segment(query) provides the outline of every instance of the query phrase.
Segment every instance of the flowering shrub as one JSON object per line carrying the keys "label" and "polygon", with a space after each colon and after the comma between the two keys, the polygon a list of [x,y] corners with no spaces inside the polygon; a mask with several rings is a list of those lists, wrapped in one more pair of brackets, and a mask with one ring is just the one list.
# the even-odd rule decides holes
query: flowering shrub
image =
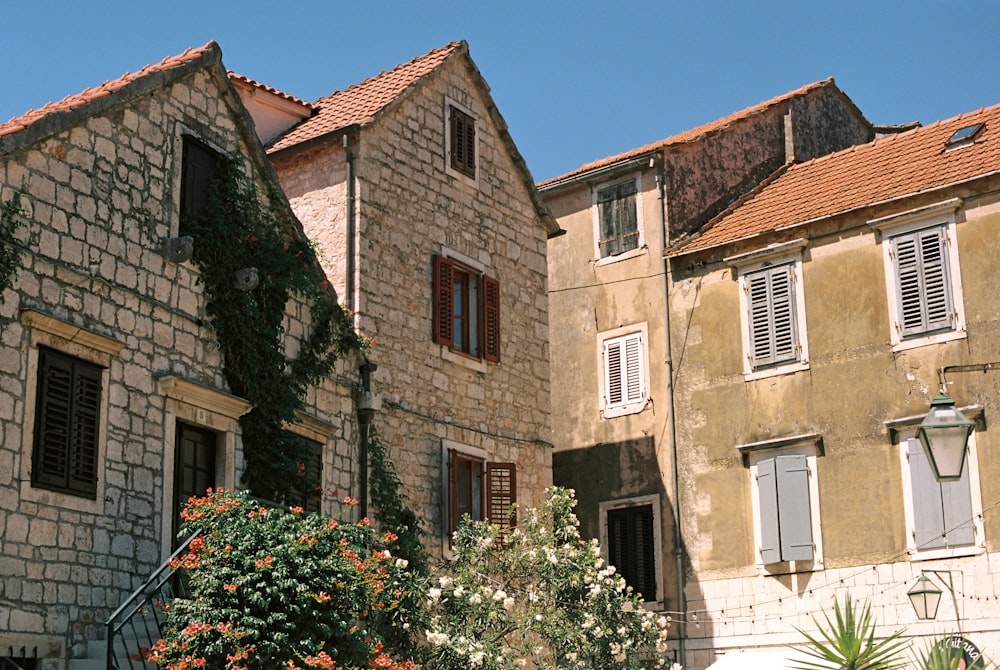
{"label": "flowering shrub", "polygon": [[218,490],[191,501],[183,513],[185,529],[203,533],[190,544],[190,551],[176,560],[176,567],[186,568],[191,598],[175,599],[167,609],[167,633],[150,651],[150,660],[169,670],[201,668],[242,670],[382,668],[392,670],[414,670],[418,667],[408,660],[394,661],[377,632],[366,628],[365,619],[375,611],[391,621],[411,593],[414,579],[405,560],[392,556],[394,534],[377,534],[364,519],[361,523],[344,523],[317,515],[304,516],[299,508],[289,513],[262,506],[245,495]]}
{"label": "flowering shrub", "polygon": [[570,490],[555,488],[542,508],[527,510],[519,527],[505,534],[489,523],[464,523],[454,536],[454,560],[436,578],[427,594],[428,616],[426,666],[440,670],[477,668],[503,670],[531,666],[542,670],[558,668],[615,668],[624,670],[663,666],[668,619],[645,610],[640,599],[611,566],[604,565],[598,543],[581,540],[574,512],[575,500]]}

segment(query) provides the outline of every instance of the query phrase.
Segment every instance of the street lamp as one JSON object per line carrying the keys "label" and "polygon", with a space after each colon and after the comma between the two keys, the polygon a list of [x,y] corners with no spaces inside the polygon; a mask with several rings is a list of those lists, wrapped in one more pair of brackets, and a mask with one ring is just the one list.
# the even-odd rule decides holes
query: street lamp
{"label": "street lamp", "polygon": [[[954,586],[952,570],[923,570],[915,585],[906,593],[919,620],[935,620],[943,591],[926,575],[930,574],[937,578],[948,590],[952,597],[955,613],[957,630],[961,635],[961,618],[959,613],[957,597]],[[961,579],[962,575],[961,571],[955,571]]]}
{"label": "street lamp", "polygon": [[978,364],[947,366],[939,369],[940,383],[939,393],[932,401],[930,410],[917,429],[917,436],[923,445],[937,477],[940,480],[957,480],[961,478],[969,436],[975,426],[975,422],[967,417],[955,407],[955,403],[947,393],[946,373],[977,371],[987,372],[1000,366],[999,362]]}
{"label": "street lamp", "polygon": [[937,612],[942,594],[941,589],[937,588],[934,584],[925,574],[921,574],[916,583],[907,593],[916,615],[919,620],[932,620],[936,618]]}
{"label": "street lamp", "polygon": [[924,447],[939,480],[957,480],[961,478],[965,457],[968,438],[975,426],[975,422],[969,419],[955,407],[954,401],[943,390],[932,401],[930,411],[917,429],[917,435]]}

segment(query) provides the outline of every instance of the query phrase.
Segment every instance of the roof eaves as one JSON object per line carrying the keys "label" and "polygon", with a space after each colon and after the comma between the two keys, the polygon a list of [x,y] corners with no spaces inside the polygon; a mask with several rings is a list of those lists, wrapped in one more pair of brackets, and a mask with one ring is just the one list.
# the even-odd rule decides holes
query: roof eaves
{"label": "roof eaves", "polygon": [[0,125],[0,156],[37,142],[59,132],[84,119],[170,83],[206,66],[215,65],[222,67],[221,49],[216,42],[211,41],[202,47],[189,49],[177,56],[169,57],[153,65],[148,65],[133,73],[127,73],[115,80],[106,81],[100,86],[86,89],[81,93],[68,96],[57,102],[50,103],[39,109],[33,110]]}

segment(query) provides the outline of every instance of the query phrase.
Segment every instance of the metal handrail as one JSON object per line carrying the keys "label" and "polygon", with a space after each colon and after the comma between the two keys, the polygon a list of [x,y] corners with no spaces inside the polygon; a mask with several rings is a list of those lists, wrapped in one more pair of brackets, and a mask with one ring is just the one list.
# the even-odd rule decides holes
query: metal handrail
{"label": "metal handrail", "polygon": [[146,661],[142,641],[153,643],[163,637],[163,627],[165,620],[162,606],[177,597],[185,595],[185,582],[181,579],[176,579],[178,569],[172,566],[174,560],[187,552],[192,541],[203,533],[200,529],[189,536],[157,570],[119,606],[106,622],[107,670],[146,668]]}
{"label": "metal handrail", "polygon": [[21,666],[14,662],[11,658],[7,657],[0,657],[0,669],[7,670],[24,670]]}

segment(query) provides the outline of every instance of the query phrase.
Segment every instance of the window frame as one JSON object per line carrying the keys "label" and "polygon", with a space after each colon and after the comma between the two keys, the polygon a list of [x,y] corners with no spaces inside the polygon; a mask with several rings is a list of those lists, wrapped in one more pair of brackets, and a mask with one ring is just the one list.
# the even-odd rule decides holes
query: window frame
{"label": "window frame", "polygon": [[[906,535],[907,553],[910,561],[931,560],[975,555],[985,552],[985,529],[982,517],[983,511],[979,471],[976,434],[979,428],[970,433],[962,479],[955,481],[937,481],[922,444],[915,434],[920,417],[896,423],[891,431],[899,453]],[[927,498],[936,493],[942,507],[940,523],[935,523],[942,532],[948,531],[947,512],[944,508],[947,490],[957,491],[962,484],[968,489],[968,513],[971,517],[972,542],[949,546],[926,546],[917,540],[917,511],[915,503],[911,451],[918,449],[923,455],[923,468],[937,486],[937,490],[921,491],[921,504],[928,503]],[[982,414],[981,407],[966,407],[961,410],[968,416],[978,421]],[[965,516],[962,512],[953,508],[953,512]]]}
{"label": "window frame", "polygon": [[[663,581],[662,550],[663,546],[662,535],[662,516],[659,494],[650,494],[599,502],[598,507],[600,523],[599,537],[602,554],[602,558],[609,564],[613,564],[611,557],[611,544],[609,536],[609,513],[624,509],[644,507],[650,507],[652,512],[651,559],[653,563],[653,576],[656,586],[655,592],[650,598],[647,594],[643,594],[644,606],[649,609],[655,609],[664,600],[665,588]],[[621,574],[622,570],[616,566],[616,570]]]}
{"label": "window frame", "polygon": [[[648,325],[644,322],[637,324],[600,333],[597,339],[597,352],[599,364],[599,386],[598,390],[599,412],[607,419],[638,413],[644,410],[651,401],[648,347]],[[617,345],[627,354],[618,361],[625,360],[624,378],[621,378],[621,365],[618,366],[619,389],[627,389],[636,380],[642,392],[636,397],[623,392],[621,401],[611,401],[613,378],[609,346]],[[628,364],[628,347],[631,342],[637,342],[636,354],[639,360],[633,365]]]}
{"label": "window frame", "polygon": [[[795,241],[737,257],[727,258],[726,262],[733,266],[739,289],[741,336],[743,355],[743,371],[745,382],[809,369],[809,353],[803,272],[803,250],[806,244],[804,240]],[[787,277],[789,297],[787,316],[790,322],[792,355],[781,358],[774,357],[758,364],[754,357],[755,348],[754,335],[759,329],[755,321],[755,305],[752,296],[754,281],[760,277],[777,277],[781,272]],[[767,323],[762,326],[773,334],[776,327],[775,309],[772,304],[766,308]],[[767,283],[766,290],[769,297],[773,295],[774,283]]]}
{"label": "window frame", "polygon": [[184,234],[184,223],[189,218],[197,216],[207,203],[209,187],[218,167],[218,163],[223,153],[193,133],[183,132],[180,139],[181,145],[180,175],[178,203],[178,234]]}
{"label": "window frame", "polygon": [[[432,258],[432,341],[442,346],[442,356],[451,360],[463,360],[482,365],[476,369],[486,371],[485,363],[500,363],[502,338],[501,289],[499,280],[487,274],[484,266],[454,252],[443,250]],[[454,284],[457,272],[467,278],[464,304],[467,314],[456,315]],[[456,345],[455,330],[460,325],[468,340],[468,346]],[[474,306],[469,298],[474,294],[476,298]]]}
{"label": "window frame", "polygon": [[[446,173],[472,185],[478,185],[481,162],[481,131],[478,115],[468,106],[446,96],[444,102],[444,160]],[[456,142],[456,134],[464,130],[464,142]],[[467,148],[471,144],[471,155],[463,150],[463,146]]]}
{"label": "window frame", "polygon": [[[820,570],[824,564],[817,464],[818,458],[824,454],[822,439],[819,435],[811,434],[738,446],[750,477],[754,535],[753,556],[758,569],[769,574],[782,574]],[[777,531],[779,541],[783,528],[780,515],[783,509],[795,514],[807,508],[809,514],[809,530],[812,547],[811,558],[795,558],[787,554],[785,548],[779,545],[777,560],[769,560],[766,551],[775,551],[764,546],[769,534],[764,527],[773,512],[777,515]],[[808,505],[804,507],[793,493],[791,500],[786,497],[783,505],[778,481],[775,490],[776,498],[772,501],[762,491],[761,479],[767,463],[772,461],[777,467],[779,458],[790,457],[788,464],[805,466],[808,470],[804,491],[808,496]],[[798,493],[802,495],[801,480],[796,480],[793,473],[792,486],[799,486]]]}
{"label": "window frame", "polygon": [[[513,528],[517,522],[516,512],[511,515],[511,519],[506,524],[492,518],[489,514],[500,508],[506,509],[517,502],[517,490],[516,463],[491,460],[486,450],[445,439],[441,440],[442,472],[442,506],[441,523],[443,546],[446,552],[450,551],[453,535],[464,515],[456,514],[454,462],[458,461],[471,466],[473,475],[479,478],[478,496],[479,517],[469,514],[474,520],[489,520],[503,527]],[[498,479],[506,479],[506,490],[496,490]],[[478,472],[473,471],[478,465]]]}
{"label": "window frame", "polygon": [[[643,207],[643,199],[641,171],[631,176],[612,180],[595,185],[592,189],[592,211],[594,242],[594,258],[597,266],[606,265],[645,254],[647,249],[644,232]],[[636,247],[631,249],[624,250],[616,254],[602,255],[601,243],[602,239],[602,211],[600,194],[608,190],[621,187],[629,183],[633,184],[634,192]]]}
{"label": "window frame", "polygon": [[[20,500],[47,505],[51,505],[86,513],[103,514],[106,485],[106,464],[109,400],[113,377],[112,367],[116,362],[116,357],[125,346],[122,342],[55,317],[30,309],[22,309],[19,318],[29,334],[29,338],[24,369],[28,371],[24,402],[24,428],[21,439],[20,478]],[[82,360],[101,368],[101,393],[98,423],[97,472],[96,490],[93,498],[36,486],[32,478],[38,393],[39,347],[44,347]]]}
{"label": "window frame", "polygon": [[[956,198],[917,209],[869,221],[869,225],[879,233],[883,255],[890,337],[893,352],[966,338],[966,325],[959,253],[957,241],[957,211],[963,202]],[[902,288],[896,249],[900,240],[914,237],[931,230],[938,230],[941,241],[941,258],[944,299],[949,302],[951,324],[947,327],[931,327],[915,332],[905,333]],[[918,278],[918,291],[925,291],[926,273]],[[923,303],[920,308],[922,314],[927,312],[928,306]]]}

